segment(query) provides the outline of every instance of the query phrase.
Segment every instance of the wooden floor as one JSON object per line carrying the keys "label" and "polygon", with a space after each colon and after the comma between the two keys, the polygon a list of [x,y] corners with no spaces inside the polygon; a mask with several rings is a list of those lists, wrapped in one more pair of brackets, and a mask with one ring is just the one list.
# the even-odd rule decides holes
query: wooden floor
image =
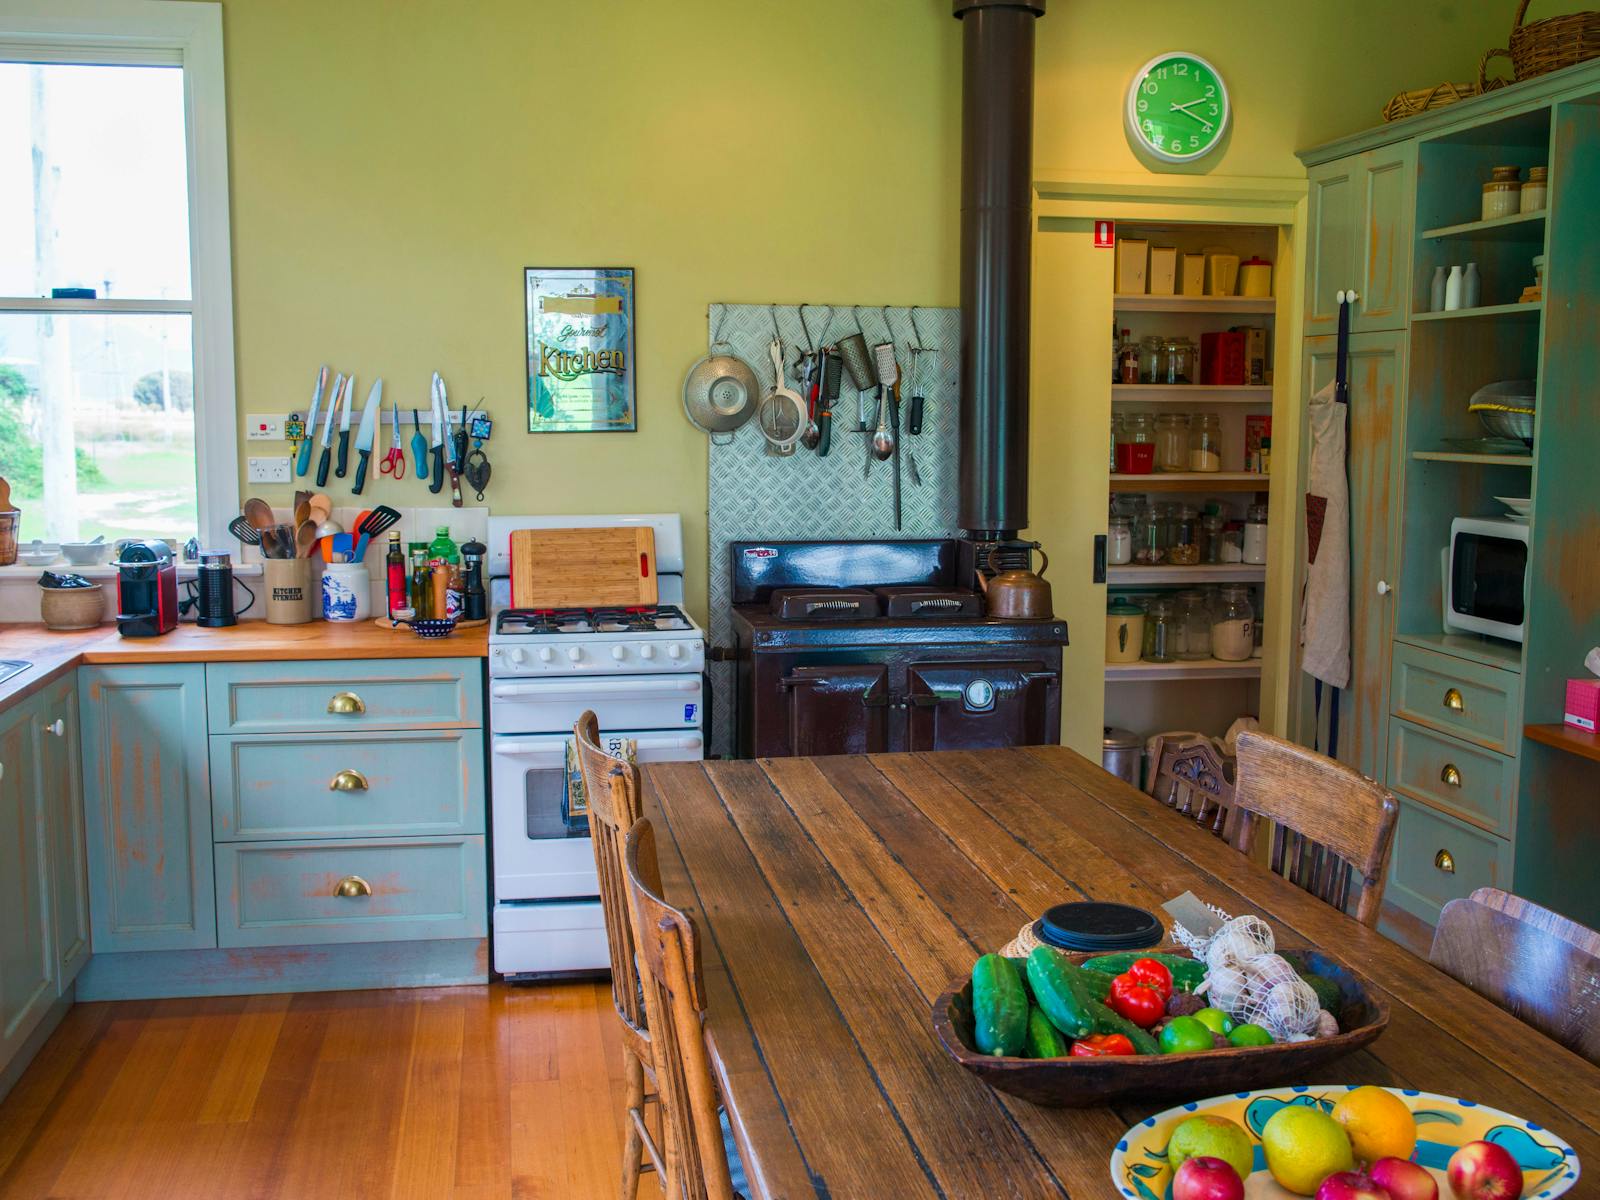
{"label": "wooden floor", "polygon": [[[617,1195],[621,1144],[622,1051],[607,985],[583,984],[307,994],[77,1005],[0,1107],[0,1198],[7,1200],[183,1200],[211,1196],[231,1200],[413,1198],[432,1200],[596,1200]],[[645,1176],[640,1198],[660,1200],[654,1177]]]}

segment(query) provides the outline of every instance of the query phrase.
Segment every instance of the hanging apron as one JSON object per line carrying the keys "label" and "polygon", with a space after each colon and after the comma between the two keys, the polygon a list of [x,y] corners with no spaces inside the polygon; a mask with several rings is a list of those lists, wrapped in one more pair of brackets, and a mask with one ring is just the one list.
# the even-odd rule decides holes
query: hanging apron
{"label": "hanging apron", "polygon": [[[1323,683],[1339,690],[1349,685],[1351,660],[1349,496],[1347,462],[1349,305],[1341,301],[1335,379],[1316,394],[1309,403],[1310,450],[1306,504],[1306,567],[1300,632],[1303,670],[1317,680],[1317,706],[1320,712]],[[1337,752],[1338,694],[1333,695],[1328,746],[1324,750],[1331,755]]]}

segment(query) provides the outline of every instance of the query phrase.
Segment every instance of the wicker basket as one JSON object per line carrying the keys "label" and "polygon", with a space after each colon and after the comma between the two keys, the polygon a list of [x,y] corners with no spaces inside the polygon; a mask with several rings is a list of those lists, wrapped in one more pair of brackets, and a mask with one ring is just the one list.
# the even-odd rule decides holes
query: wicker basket
{"label": "wicker basket", "polygon": [[1441,83],[1429,88],[1414,89],[1398,93],[1385,104],[1381,114],[1386,122],[1396,121],[1435,108],[1446,106],[1503,87],[1508,82],[1503,79],[1489,79],[1486,73],[1489,62],[1496,57],[1510,57],[1507,50],[1490,50],[1480,59],[1477,83]]}
{"label": "wicker basket", "polygon": [[41,619],[48,629],[60,631],[87,629],[97,626],[105,620],[105,588],[97,583],[87,588],[40,588]]}
{"label": "wicker basket", "polygon": [[1511,60],[1516,81],[1523,81],[1600,56],[1600,11],[1590,10],[1554,16],[1523,24],[1531,0],[1521,0],[1509,39],[1509,50],[1491,51],[1491,55],[1507,55]]}

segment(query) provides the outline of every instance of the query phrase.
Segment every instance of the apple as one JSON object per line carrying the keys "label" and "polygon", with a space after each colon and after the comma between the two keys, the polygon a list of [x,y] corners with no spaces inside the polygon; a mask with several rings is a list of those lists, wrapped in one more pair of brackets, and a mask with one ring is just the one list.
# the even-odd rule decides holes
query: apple
{"label": "apple", "polygon": [[1369,1175],[1361,1172],[1338,1172],[1324,1179],[1315,1194],[1314,1200],[1391,1200],[1390,1194],[1383,1188],[1377,1185]]}
{"label": "apple", "polygon": [[1388,1192],[1392,1200],[1439,1200],[1438,1184],[1431,1174],[1416,1163],[1401,1158],[1387,1157],[1378,1160],[1369,1167],[1369,1173],[1373,1181]]}
{"label": "apple", "polygon": [[1523,1193],[1523,1172],[1513,1157],[1503,1146],[1485,1141],[1474,1141],[1459,1148],[1449,1161],[1446,1174],[1449,1185],[1458,1200],[1517,1200]]}
{"label": "apple", "polygon": [[1244,1200],[1245,1194],[1243,1182],[1231,1164],[1219,1158],[1199,1156],[1186,1159],[1175,1173],[1171,1190],[1172,1200]]}

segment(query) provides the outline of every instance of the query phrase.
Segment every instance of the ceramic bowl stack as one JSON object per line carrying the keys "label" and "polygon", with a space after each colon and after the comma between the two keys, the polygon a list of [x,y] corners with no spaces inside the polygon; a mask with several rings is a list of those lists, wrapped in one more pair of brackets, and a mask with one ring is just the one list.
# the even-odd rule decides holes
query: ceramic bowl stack
{"label": "ceramic bowl stack", "polygon": [[1509,511],[1505,515],[1505,519],[1521,524],[1527,524],[1531,515],[1532,498],[1519,498],[1496,496],[1495,501],[1506,506]]}
{"label": "ceramic bowl stack", "polygon": [[1469,400],[1469,412],[1476,414],[1490,437],[1515,439],[1530,447],[1533,443],[1536,389],[1535,380],[1505,380],[1488,384],[1478,389]]}

